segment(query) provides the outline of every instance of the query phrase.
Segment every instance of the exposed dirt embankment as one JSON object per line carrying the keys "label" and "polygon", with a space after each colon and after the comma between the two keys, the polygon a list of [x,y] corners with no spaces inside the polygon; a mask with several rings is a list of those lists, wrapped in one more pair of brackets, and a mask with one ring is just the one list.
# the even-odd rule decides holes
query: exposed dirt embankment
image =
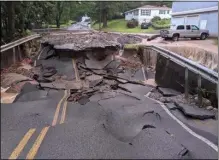
{"label": "exposed dirt embankment", "polygon": [[192,60],[200,64],[205,66],[206,67],[215,71],[218,72],[218,66],[217,68],[218,62],[218,54],[212,53],[203,49],[198,48],[194,47],[186,46],[162,46],[165,48],[180,55],[184,57]]}

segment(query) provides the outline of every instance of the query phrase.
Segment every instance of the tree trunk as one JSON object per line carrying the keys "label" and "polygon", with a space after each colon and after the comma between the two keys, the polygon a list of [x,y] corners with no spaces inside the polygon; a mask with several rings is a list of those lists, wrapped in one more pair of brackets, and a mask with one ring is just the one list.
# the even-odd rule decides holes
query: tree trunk
{"label": "tree trunk", "polygon": [[9,40],[12,40],[13,38],[13,37],[15,30],[15,24],[14,9],[14,2],[12,1],[8,1],[6,2],[8,13],[8,30]]}
{"label": "tree trunk", "polygon": [[106,28],[107,26],[107,10],[105,8],[102,13],[102,18],[103,24],[103,28]]}
{"label": "tree trunk", "polygon": [[57,28],[60,28],[60,20],[58,14],[56,17],[56,24]]}
{"label": "tree trunk", "polygon": [[60,28],[60,23],[61,15],[63,11],[63,2],[59,1],[57,1],[56,4],[57,9],[56,14],[56,24],[57,28]]}

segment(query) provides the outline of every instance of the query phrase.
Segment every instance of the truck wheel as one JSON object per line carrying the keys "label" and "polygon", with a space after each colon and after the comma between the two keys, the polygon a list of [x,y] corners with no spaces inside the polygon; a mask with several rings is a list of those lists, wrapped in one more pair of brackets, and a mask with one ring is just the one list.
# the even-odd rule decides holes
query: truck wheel
{"label": "truck wheel", "polygon": [[172,38],[173,41],[178,41],[179,39],[179,35],[178,34],[174,34]]}
{"label": "truck wheel", "polygon": [[205,40],[207,38],[207,34],[206,33],[202,33],[200,38],[201,40]]}

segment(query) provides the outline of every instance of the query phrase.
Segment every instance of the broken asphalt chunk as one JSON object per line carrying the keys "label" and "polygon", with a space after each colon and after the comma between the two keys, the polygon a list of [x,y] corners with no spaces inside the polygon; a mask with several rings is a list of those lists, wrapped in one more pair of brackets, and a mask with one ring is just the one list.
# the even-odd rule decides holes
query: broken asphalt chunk
{"label": "broken asphalt chunk", "polygon": [[196,119],[204,120],[205,119],[211,119],[211,118],[215,119],[215,114],[210,111],[206,110],[205,109],[193,106],[190,106],[186,104],[180,103],[176,103],[176,105],[181,112],[187,117],[193,118]]}
{"label": "broken asphalt chunk", "polygon": [[79,98],[78,101],[79,104],[84,105],[90,101],[88,96],[83,96]]}
{"label": "broken asphalt chunk", "polygon": [[47,88],[59,90],[62,90],[66,88],[65,86],[66,85],[62,83],[58,83],[52,82],[54,83],[40,83],[40,86],[43,88]]}
{"label": "broken asphalt chunk", "polygon": [[158,90],[162,95],[167,97],[180,95],[181,93],[172,89],[168,88],[158,87]]}
{"label": "broken asphalt chunk", "polygon": [[47,67],[43,69],[43,77],[50,77],[56,74],[57,72],[57,70],[53,67]]}
{"label": "broken asphalt chunk", "polygon": [[103,77],[98,75],[89,75],[91,76],[87,76],[86,79],[89,83],[89,87],[94,87],[103,81]]}
{"label": "broken asphalt chunk", "polygon": [[120,65],[120,62],[117,60],[113,60],[109,62],[103,69],[105,70],[112,69],[116,70]]}

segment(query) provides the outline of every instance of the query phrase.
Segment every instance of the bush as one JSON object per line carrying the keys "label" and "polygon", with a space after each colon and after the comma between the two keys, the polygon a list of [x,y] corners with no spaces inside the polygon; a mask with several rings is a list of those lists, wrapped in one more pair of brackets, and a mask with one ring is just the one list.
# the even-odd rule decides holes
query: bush
{"label": "bush", "polygon": [[155,23],[152,23],[152,27],[155,29],[166,29],[170,28],[170,24],[163,24],[163,25]]}
{"label": "bush", "polygon": [[161,20],[153,22],[152,23],[152,27],[155,29],[166,29],[170,27],[170,19],[161,19]]}
{"label": "bush", "polygon": [[135,26],[138,26],[138,21],[134,19],[131,20],[134,22]]}
{"label": "bush", "polygon": [[127,27],[130,28],[135,28],[136,26],[135,22],[133,21],[128,21],[127,23]]}
{"label": "bush", "polygon": [[138,26],[138,21],[134,19],[131,20],[127,22],[127,27],[130,28],[136,28],[134,27]]}
{"label": "bush", "polygon": [[151,21],[152,22],[156,22],[161,20],[162,19],[158,16],[156,16],[152,18]]}

